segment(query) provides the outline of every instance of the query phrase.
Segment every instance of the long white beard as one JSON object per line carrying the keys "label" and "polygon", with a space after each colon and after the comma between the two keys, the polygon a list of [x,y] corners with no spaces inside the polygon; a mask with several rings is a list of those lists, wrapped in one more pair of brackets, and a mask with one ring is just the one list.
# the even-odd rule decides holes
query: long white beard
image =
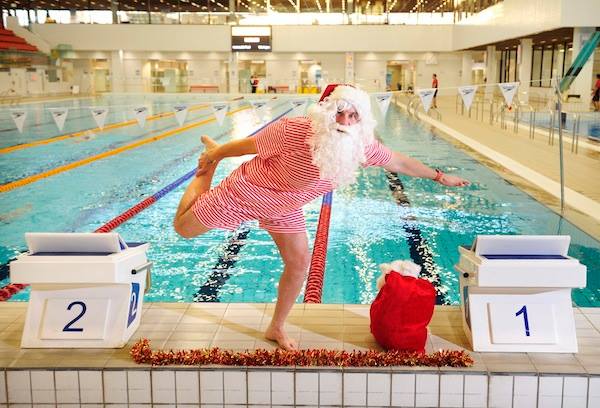
{"label": "long white beard", "polygon": [[355,182],[357,170],[366,159],[364,151],[368,138],[361,134],[362,130],[359,125],[349,126],[343,126],[336,123],[334,114],[333,121],[323,115],[319,117],[315,111],[308,114],[313,121],[313,135],[309,140],[312,152],[312,163],[319,168],[321,178],[330,181],[337,187],[345,187]]}

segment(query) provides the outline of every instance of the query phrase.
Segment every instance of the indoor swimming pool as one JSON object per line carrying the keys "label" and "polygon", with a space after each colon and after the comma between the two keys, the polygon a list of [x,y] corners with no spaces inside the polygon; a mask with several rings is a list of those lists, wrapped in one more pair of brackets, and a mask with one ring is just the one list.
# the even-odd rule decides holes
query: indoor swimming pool
{"label": "indoor swimming pool", "polygon": [[[199,136],[206,133],[220,142],[247,136],[276,116],[297,114],[286,97],[270,98],[266,109],[257,115],[245,100],[231,101],[229,114],[221,127],[213,119],[208,97],[186,96],[115,96],[100,99],[81,99],[68,117],[63,132],[59,133],[49,114],[37,108],[40,104],[25,105],[30,111],[23,136],[16,131],[6,108],[0,112],[0,184],[4,185],[30,179],[39,173],[49,175],[0,193],[0,262],[6,286],[7,262],[25,248],[23,233],[30,231],[90,232],[192,170],[201,151]],[[376,295],[375,281],[379,275],[379,264],[397,259],[410,259],[422,265],[424,272],[438,287],[438,304],[459,304],[458,277],[453,267],[458,260],[458,245],[471,245],[477,234],[562,234],[571,236],[570,253],[588,267],[588,288],[573,291],[574,302],[580,306],[600,306],[600,243],[426,128],[392,107],[376,131],[387,146],[416,158],[431,166],[469,179],[473,185],[463,189],[453,189],[425,180],[401,176],[398,181],[378,167],[362,170],[356,185],[334,192],[323,296],[323,303],[370,303]],[[278,253],[268,234],[252,222],[235,232],[213,231],[192,240],[181,239],[172,229],[172,218],[187,182],[159,201],[116,229],[128,242],[150,242],[149,258],[154,262],[151,290],[146,294],[146,301],[169,302],[190,302],[204,300],[227,302],[271,302],[275,300],[282,266]],[[147,104],[153,114],[170,111],[176,103],[189,104],[190,110],[185,125],[197,123],[197,127],[160,138],[179,126],[172,115],[147,121],[144,129],[135,124],[97,132],[82,132],[81,136],[4,152],[6,148],[96,127],[87,106],[112,106],[106,123],[120,123],[132,119],[128,111],[134,106]],[[314,239],[321,203],[320,198],[305,206],[310,242]],[[214,180],[221,180],[247,157],[221,161]],[[153,137],[157,140],[104,157],[104,153]],[[52,175],[52,170],[91,157],[100,158]],[[10,300],[22,301],[29,297],[25,289]],[[70,106],[71,101],[52,104],[56,106]]]}

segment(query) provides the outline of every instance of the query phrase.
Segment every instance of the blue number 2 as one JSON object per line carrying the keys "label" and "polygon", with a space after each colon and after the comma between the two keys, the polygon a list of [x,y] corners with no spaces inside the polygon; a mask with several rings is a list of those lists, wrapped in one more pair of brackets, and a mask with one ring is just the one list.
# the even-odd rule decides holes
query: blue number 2
{"label": "blue number 2", "polygon": [[517,318],[520,314],[523,314],[524,319],[525,331],[526,336],[529,337],[530,335],[529,324],[528,320],[527,309],[525,305],[516,313]]}
{"label": "blue number 2", "polygon": [[84,303],[80,301],[77,301],[70,303],[67,308],[67,310],[71,310],[73,306],[77,305],[81,306],[82,309],[79,315],[78,315],[72,320],[64,326],[63,331],[64,332],[83,332],[83,328],[74,328],[70,326],[73,324],[81,318],[85,313],[87,308],[85,304],[86,303]]}

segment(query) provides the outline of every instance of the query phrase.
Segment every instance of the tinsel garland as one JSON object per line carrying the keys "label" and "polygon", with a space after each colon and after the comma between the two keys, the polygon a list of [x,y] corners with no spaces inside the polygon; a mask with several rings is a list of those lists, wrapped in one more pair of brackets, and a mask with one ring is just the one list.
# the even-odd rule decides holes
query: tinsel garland
{"label": "tinsel garland", "polygon": [[320,349],[287,351],[279,349],[271,350],[260,349],[243,352],[236,352],[214,348],[187,350],[152,351],[149,339],[140,339],[131,349],[130,354],[135,362],[139,364],[150,364],[155,366],[174,365],[215,365],[238,366],[322,366],[355,367],[417,366],[442,367],[469,367],[473,365],[473,360],[467,352],[460,350],[442,350],[429,354],[422,354],[414,352],[398,351],[381,352],[377,351],[354,351],[330,350]]}

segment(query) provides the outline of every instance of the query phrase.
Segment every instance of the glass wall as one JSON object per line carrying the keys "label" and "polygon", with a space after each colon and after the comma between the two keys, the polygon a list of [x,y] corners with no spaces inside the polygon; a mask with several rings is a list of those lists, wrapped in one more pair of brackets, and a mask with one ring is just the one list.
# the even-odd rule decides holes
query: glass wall
{"label": "glass wall", "polygon": [[553,80],[563,77],[570,65],[572,58],[572,48],[570,43],[553,43],[551,44],[542,44],[534,45],[533,50],[533,54],[531,70],[531,76],[532,82],[531,86],[536,87],[550,87]]}

